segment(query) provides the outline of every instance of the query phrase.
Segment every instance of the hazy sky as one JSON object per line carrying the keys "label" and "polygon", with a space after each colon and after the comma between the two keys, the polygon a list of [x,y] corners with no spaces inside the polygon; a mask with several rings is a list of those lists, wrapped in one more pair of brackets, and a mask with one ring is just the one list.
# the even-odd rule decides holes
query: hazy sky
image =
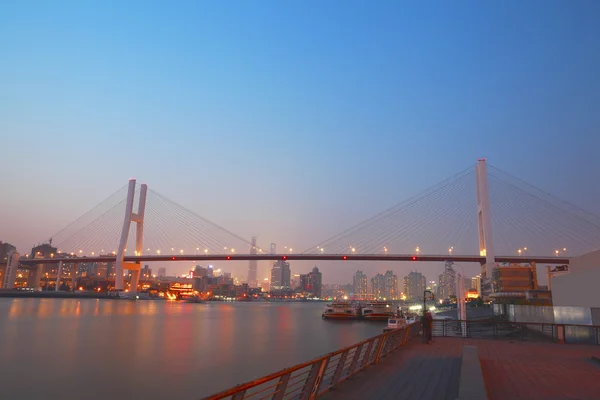
{"label": "hazy sky", "polygon": [[[36,243],[51,236],[134,177],[186,207],[244,237],[259,233],[259,245],[267,247],[270,242],[304,249],[424,189],[486,157],[491,164],[600,215],[600,23],[599,1],[543,1],[464,2],[411,2],[298,1],[138,1],[65,2],[3,1],[0,8],[0,240],[15,243],[24,254]],[[359,266],[342,264],[320,265],[325,281],[346,282]],[[403,276],[409,266],[377,264],[363,267],[370,274],[390,267]],[[419,266],[431,280],[440,265]],[[189,265],[169,265],[180,272]],[[291,266],[295,271],[313,266]],[[233,272],[246,271],[245,263]]]}

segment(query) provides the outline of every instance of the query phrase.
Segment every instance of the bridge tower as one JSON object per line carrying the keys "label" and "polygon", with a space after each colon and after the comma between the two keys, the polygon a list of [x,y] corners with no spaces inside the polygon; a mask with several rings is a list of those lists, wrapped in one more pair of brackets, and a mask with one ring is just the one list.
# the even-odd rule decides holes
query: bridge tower
{"label": "bridge tower", "polygon": [[123,270],[126,269],[132,271],[130,286],[130,292],[136,293],[139,280],[141,266],[140,262],[125,262],[124,260],[130,225],[132,222],[136,222],[136,232],[135,255],[142,255],[143,245],[143,227],[147,189],[147,184],[142,184],[140,190],[137,213],[133,213],[133,206],[135,194],[136,180],[132,178],[129,182],[124,221],[117,254],[116,253],[115,278],[115,288],[118,292],[124,289],[123,278]]}
{"label": "bridge tower", "polygon": [[475,168],[477,200],[478,206],[478,222],[479,244],[480,256],[485,257],[485,263],[481,265],[481,278],[482,294],[486,296],[490,294],[493,289],[491,283],[492,271],[495,266],[495,255],[493,247],[491,222],[490,213],[490,205],[489,190],[487,178],[486,159],[479,159]]}

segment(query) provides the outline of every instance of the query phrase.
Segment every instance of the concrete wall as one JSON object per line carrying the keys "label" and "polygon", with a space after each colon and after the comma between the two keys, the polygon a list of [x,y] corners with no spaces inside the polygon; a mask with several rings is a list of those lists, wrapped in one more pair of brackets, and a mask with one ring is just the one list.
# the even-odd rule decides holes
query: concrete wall
{"label": "concrete wall", "polygon": [[552,300],[554,306],[581,307],[600,307],[600,290],[597,289],[600,282],[600,261],[596,268],[590,267],[583,267],[583,263],[578,267],[574,266],[571,273],[553,278],[552,281]]}
{"label": "concrete wall", "polygon": [[[555,307],[520,305],[505,305],[506,309],[505,311],[509,321],[516,322],[552,323],[570,325],[600,325],[600,308],[578,307]],[[565,339],[569,343],[600,344],[600,331],[586,327],[567,326],[565,329]],[[552,336],[552,334],[541,326],[532,326],[527,327],[531,330],[537,330],[546,335]],[[502,312],[499,306],[495,311]]]}
{"label": "concrete wall", "polygon": [[554,323],[555,319],[554,311],[552,306],[538,306],[516,305],[511,305],[509,308],[509,320],[516,322],[529,322],[550,323]]}
{"label": "concrete wall", "polygon": [[600,269],[600,250],[598,250],[576,257],[572,258],[570,261],[570,269],[574,272],[585,270],[594,269]]}
{"label": "concrete wall", "polygon": [[557,324],[589,325],[592,325],[592,321],[591,308],[587,307],[576,307],[558,306],[554,307],[554,319]]}

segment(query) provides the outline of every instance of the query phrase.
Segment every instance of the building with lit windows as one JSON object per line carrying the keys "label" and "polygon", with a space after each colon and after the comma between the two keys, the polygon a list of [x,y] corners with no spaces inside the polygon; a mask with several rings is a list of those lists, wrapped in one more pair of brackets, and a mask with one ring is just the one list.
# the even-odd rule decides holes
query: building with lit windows
{"label": "building with lit windows", "polygon": [[304,275],[300,275],[300,286],[303,291],[311,294],[315,297],[321,297],[322,291],[322,275],[318,268],[315,266],[310,273]]}
{"label": "building with lit windows", "polygon": [[426,288],[426,278],[419,272],[411,271],[408,275],[404,277],[404,293],[407,299],[412,300],[421,299]]}
{"label": "building with lit windows", "polygon": [[271,275],[270,290],[290,289],[290,284],[291,272],[289,263],[282,260],[277,260],[279,261],[274,262],[273,266],[271,270]]}
{"label": "building with lit windows", "polygon": [[443,273],[439,277],[438,294],[438,298],[443,301],[452,297],[456,297],[457,289],[457,275],[453,265],[453,261],[446,261],[445,264]]}
{"label": "building with lit windows", "polygon": [[353,288],[354,296],[360,299],[366,299],[368,295],[368,286],[367,281],[368,283],[367,277],[360,269],[354,274],[353,281]]}
{"label": "building with lit windows", "polygon": [[399,300],[400,296],[398,284],[398,277],[391,271],[386,271],[385,276],[384,274],[385,280],[385,292],[386,296],[384,297],[390,300]]}

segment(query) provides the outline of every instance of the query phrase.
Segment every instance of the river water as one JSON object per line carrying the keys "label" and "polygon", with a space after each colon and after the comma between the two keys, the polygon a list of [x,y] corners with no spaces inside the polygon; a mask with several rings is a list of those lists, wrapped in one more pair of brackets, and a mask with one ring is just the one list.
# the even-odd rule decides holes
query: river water
{"label": "river water", "polygon": [[344,347],[381,333],[385,324],[365,321],[327,321],[320,319],[324,303],[268,303],[258,302],[190,304],[164,301],[132,301],[77,299],[0,299],[0,399],[36,399],[41,398],[84,399],[197,399]]}

